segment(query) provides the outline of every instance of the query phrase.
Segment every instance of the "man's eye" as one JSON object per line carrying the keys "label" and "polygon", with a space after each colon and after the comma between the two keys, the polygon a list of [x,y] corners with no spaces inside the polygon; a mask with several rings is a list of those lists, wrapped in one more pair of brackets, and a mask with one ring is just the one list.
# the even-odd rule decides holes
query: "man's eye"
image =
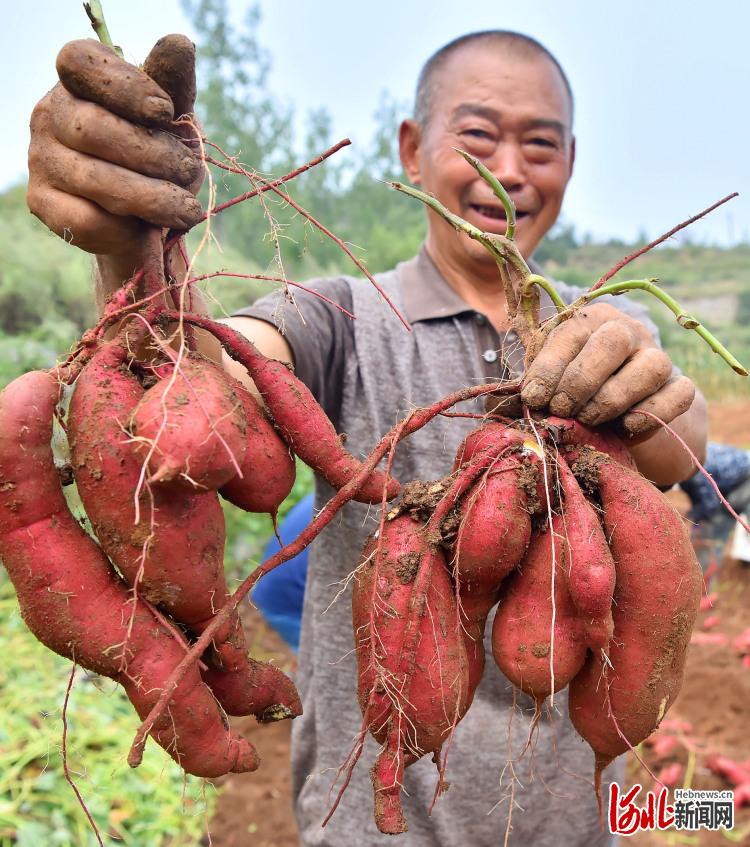
{"label": "man's eye", "polygon": [[476,138],[483,139],[489,139],[490,135],[488,131],[478,128],[468,128],[460,132],[461,135],[465,135]]}
{"label": "man's eye", "polygon": [[542,137],[535,137],[528,140],[530,144],[551,149],[556,149],[558,145],[556,142],[550,139]]}

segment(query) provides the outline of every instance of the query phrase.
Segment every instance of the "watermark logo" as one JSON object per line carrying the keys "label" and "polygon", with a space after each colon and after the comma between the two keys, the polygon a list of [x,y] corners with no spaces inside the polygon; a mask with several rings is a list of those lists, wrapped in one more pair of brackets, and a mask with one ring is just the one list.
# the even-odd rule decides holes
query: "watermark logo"
{"label": "watermark logo", "polygon": [[657,791],[648,790],[641,797],[642,786],[638,783],[624,793],[615,781],[610,786],[610,797],[608,821],[610,833],[627,836],[643,831],[672,829],[688,831],[734,829],[734,792],[730,790],[724,791],[708,791],[684,789],[675,789],[673,802],[669,802],[668,789],[663,787]]}

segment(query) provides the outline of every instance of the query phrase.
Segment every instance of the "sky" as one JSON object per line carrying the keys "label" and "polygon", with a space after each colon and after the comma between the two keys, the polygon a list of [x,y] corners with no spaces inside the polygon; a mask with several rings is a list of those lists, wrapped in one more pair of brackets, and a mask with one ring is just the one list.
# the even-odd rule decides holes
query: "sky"
{"label": "sky", "polygon": [[[535,0],[474,0],[470,3],[381,0],[377,2],[262,0],[258,39],[271,52],[270,90],[300,115],[324,105],[333,116],[333,134],[364,145],[372,132],[374,112],[384,89],[401,101],[410,102],[419,68],[433,51],[460,34],[487,28],[512,28],[537,38],[555,54],[568,74],[576,97],[577,163],[563,209],[564,220],[596,238],[655,236],[734,190],[742,195],[687,232],[692,241],[725,245],[750,240],[750,56],[746,42],[750,26],[750,4],[739,0],[715,0],[708,4],[691,0]],[[65,41],[91,35],[79,0],[36,0],[32,3],[0,0],[3,22],[0,44],[5,99],[0,147],[0,191],[25,178],[28,119],[34,104],[55,82],[54,57]],[[156,39],[167,32],[192,32],[178,0],[104,0],[104,9],[114,40],[123,46],[127,59],[140,62]],[[248,2],[228,0],[234,23],[240,24]]]}

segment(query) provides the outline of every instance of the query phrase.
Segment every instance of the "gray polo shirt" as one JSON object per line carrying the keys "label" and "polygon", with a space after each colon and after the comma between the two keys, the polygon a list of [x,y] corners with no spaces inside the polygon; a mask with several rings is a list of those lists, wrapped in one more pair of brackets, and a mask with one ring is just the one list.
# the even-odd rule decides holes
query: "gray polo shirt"
{"label": "gray polo shirt", "polygon": [[[381,436],[411,408],[426,405],[465,386],[520,372],[523,353],[514,332],[498,333],[484,316],[467,306],[447,284],[423,249],[419,255],[377,278],[412,326],[409,334],[367,281],[345,277],[312,281],[310,285],[354,314],[354,321],[317,297],[295,292],[299,312],[277,292],[239,313],[268,321],[283,330],[294,354],[297,375],[310,387],[355,456],[365,457]],[[513,789],[511,846],[519,847],[596,847],[612,840],[600,830],[592,785],[593,755],[567,719],[567,693],[556,694],[553,709],[541,719],[530,748],[521,757],[529,732],[534,703],[513,688],[494,665],[489,651],[485,673],[470,710],[457,729],[446,766],[450,788],[427,817],[437,779],[429,756],[406,769],[403,800],[410,831],[397,841],[405,847],[502,845]],[[295,807],[302,840],[306,845],[378,845],[395,843],[375,830],[370,772],[378,747],[370,737],[336,814],[324,830],[320,826],[339,785],[331,787],[360,730],[363,721],[357,702],[348,576],[356,565],[364,539],[377,527],[377,508],[350,502],[311,547],[302,626],[298,683],[305,713],[294,721],[292,760]],[[437,479],[449,471],[459,442],[477,421],[440,417],[398,446],[392,471],[400,481]],[[613,304],[655,328],[642,307],[618,297]],[[323,481],[316,480],[316,509],[320,509],[334,492]],[[456,411],[482,413],[482,400],[463,403]],[[570,302],[580,291],[560,284],[561,295]]]}

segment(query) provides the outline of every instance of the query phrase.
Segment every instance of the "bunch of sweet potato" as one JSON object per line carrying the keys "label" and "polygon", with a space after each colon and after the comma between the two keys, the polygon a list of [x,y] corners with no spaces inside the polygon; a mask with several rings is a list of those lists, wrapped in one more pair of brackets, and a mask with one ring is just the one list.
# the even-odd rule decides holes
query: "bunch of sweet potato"
{"label": "bunch of sweet potato", "polygon": [[492,422],[472,432],[460,447],[452,475],[434,485],[406,486],[402,498],[364,549],[353,590],[353,620],[359,672],[359,700],[368,730],[384,746],[372,770],[376,822],[382,832],[397,833],[407,828],[399,800],[404,768],[426,754],[433,754],[442,784],[441,749],[469,707],[484,670],[484,631],[489,612],[497,605],[492,626],[492,653],[497,666],[513,684],[535,699],[538,713],[545,698],[568,686],[570,720],[594,751],[597,792],[602,768],[654,731],[679,692],[687,646],[701,595],[701,573],[681,519],[659,492],[637,472],[623,443],[571,421],[550,418],[534,424]]}
{"label": "bunch of sweet potato", "polygon": [[[211,625],[219,624],[207,649],[171,692],[168,705],[149,733],[188,773],[209,777],[257,769],[260,761],[251,744],[230,731],[226,715],[255,715],[261,722],[299,716],[302,705],[293,683],[276,666],[249,657],[237,611],[218,622],[215,618],[229,598],[223,567],[225,532],[219,495],[249,511],[275,513],[295,482],[295,452],[339,488],[355,475],[361,464],[345,452],[327,416],[284,364],[266,360],[227,328],[206,320],[226,342],[244,349],[274,420],[246,389],[217,365],[195,353],[163,356],[161,361],[140,362],[133,358],[124,330],[111,341],[99,341],[74,371],[32,372],[15,380],[0,393],[0,556],[15,586],[23,618],[36,637],[51,649],[90,670],[120,682],[141,718],[149,714],[194,640]],[[85,533],[67,506],[51,446],[53,418],[60,414],[61,376],[76,376],[66,421],[73,476],[96,540]],[[376,471],[356,496],[366,501],[381,500],[384,484],[394,496],[398,487]]]}

